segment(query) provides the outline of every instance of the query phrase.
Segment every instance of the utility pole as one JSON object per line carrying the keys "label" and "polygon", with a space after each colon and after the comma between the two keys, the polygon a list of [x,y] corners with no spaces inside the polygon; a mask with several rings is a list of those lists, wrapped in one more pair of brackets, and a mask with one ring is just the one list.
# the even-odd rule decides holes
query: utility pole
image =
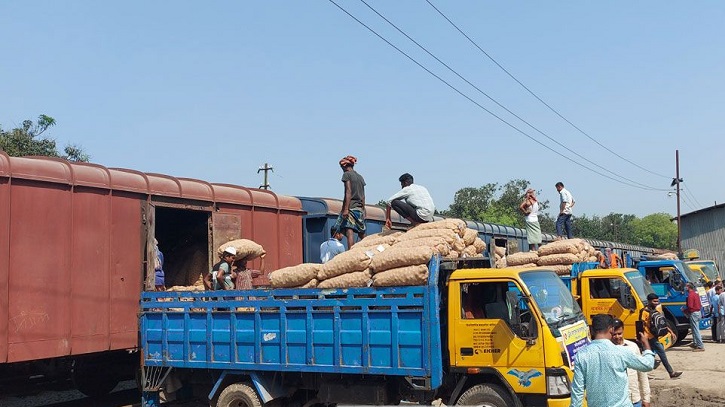
{"label": "utility pole", "polygon": [[676,186],[677,202],[677,247],[678,257],[682,257],[681,236],[681,221],[680,198],[680,184],[684,180],[680,178],[679,171],[679,150],[676,150],[676,178],[673,179],[671,186]]}
{"label": "utility pole", "polygon": [[259,168],[257,172],[257,173],[264,172],[264,180],[262,185],[260,185],[260,189],[264,189],[266,190],[270,189],[270,186],[268,182],[268,172],[271,171],[273,172],[273,167],[269,166],[269,164],[265,162],[264,166]]}

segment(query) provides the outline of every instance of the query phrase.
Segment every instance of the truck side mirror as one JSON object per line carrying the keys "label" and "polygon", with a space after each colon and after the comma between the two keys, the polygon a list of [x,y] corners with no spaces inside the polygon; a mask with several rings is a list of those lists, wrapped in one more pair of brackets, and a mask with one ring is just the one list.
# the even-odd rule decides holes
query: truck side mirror
{"label": "truck side mirror", "polygon": [[[521,302],[526,300],[519,295],[519,293],[512,291],[508,291],[506,294],[506,301],[511,311],[511,326],[514,333],[522,339],[526,340],[529,345],[535,344],[535,340],[538,336],[536,326],[536,321],[533,317],[526,321],[522,321],[522,311]],[[529,317],[531,314],[529,311]]]}
{"label": "truck side mirror", "polygon": [[630,312],[634,312],[636,308],[636,302],[628,286],[623,286],[620,292],[620,296],[619,301],[623,306],[625,308],[630,310]]}

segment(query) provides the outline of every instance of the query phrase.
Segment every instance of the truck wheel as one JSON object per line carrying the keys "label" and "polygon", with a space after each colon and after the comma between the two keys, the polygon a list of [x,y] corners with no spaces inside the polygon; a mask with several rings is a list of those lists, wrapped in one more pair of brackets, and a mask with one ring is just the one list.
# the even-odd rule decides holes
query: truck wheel
{"label": "truck wheel", "polygon": [[455,405],[474,405],[486,407],[503,407],[514,406],[513,402],[503,389],[498,386],[489,384],[479,384],[472,387],[462,394],[457,401]]}
{"label": "truck wheel", "polygon": [[262,403],[253,386],[248,383],[234,383],[225,388],[220,395],[216,405],[218,407],[262,407]]}
{"label": "truck wheel", "polygon": [[81,358],[74,361],[72,372],[72,380],[75,387],[84,394],[90,397],[97,397],[105,395],[109,393],[115,388],[119,381],[118,375],[115,369],[110,365],[101,363],[100,359]]}

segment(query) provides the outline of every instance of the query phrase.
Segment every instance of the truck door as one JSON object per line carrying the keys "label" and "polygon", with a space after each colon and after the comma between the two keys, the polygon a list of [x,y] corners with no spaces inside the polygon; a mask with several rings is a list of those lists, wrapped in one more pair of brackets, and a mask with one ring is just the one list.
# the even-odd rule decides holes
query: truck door
{"label": "truck door", "polygon": [[629,291],[631,296],[638,295],[632,292],[630,287],[622,277],[617,276],[615,277],[594,277],[582,279],[582,290],[581,294],[583,310],[589,323],[591,324],[591,316],[599,313],[609,314],[622,320],[625,328],[624,337],[629,339],[637,337],[635,330],[635,321],[638,320],[638,310],[629,310],[621,301],[623,290]]}
{"label": "truck door", "polygon": [[[544,376],[543,339],[529,342],[521,337],[523,328],[512,326],[512,313],[506,300],[507,292],[511,291],[518,294],[521,290],[517,283],[511,280],[491,280],[487,281],[464,282],[452,284],[450,290],[451,303],[449,313],[453,337],[450,343],[453,362],[456,367],[477,368],[492,368],[498,370],[501,377],[505,379],[517,393],[546,393],[546,384]],[[530,327],[538,322],[529,311],[524,311],[521,319],[522,325],[526,324],[528,332],[541,332],[541,326]],[[514,375],[515,372],[531,372],[532,380],[521,380]],[[526,302],[521,298],[521,304]]]}

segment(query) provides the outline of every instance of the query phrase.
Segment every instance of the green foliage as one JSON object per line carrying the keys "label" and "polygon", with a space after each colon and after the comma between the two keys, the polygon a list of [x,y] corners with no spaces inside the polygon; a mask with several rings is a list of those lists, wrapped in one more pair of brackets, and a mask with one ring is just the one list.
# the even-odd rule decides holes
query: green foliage
{"label": "green foliage", "polygon": [[636,219],[633,223],[632,227],[633,231],[633,237],[637,244],[644,246],[676,250],[677,234],[677,225],[671,221],[671,215],[664,213],[655,213],[646,216],[641,219]]}
{"label": "green foliage", "polygon": [[[519,227],[524,227],[524,219],[518,208],[523,199],[525,192],[529,187],[530,181],[517,179],[512,180],[501,186],[495,183],[486,184],[478,188],[464,188],[456,192],[454,200],[449,209],[440,213],[445,216],[450,216],[470,220],[508,225]],[[540,202],[541,210],[548,208],[549,201]]]}
{"label": "green foliage", "polygon": [[23,121],[21,126],[5,131],[0,126],[0,150],[4,151],[11,156],[40,156],[59,157],[68,159],[72,161],[78,161],[85,162],[89,161],[90,157],[81,147],[74,145],[67,145],[64,149],[64,154],[59,153],[55,140],[45,137],[39,137],[56,124],[55,119],[49,116],[41,114],[36,122],[29,120]]}

